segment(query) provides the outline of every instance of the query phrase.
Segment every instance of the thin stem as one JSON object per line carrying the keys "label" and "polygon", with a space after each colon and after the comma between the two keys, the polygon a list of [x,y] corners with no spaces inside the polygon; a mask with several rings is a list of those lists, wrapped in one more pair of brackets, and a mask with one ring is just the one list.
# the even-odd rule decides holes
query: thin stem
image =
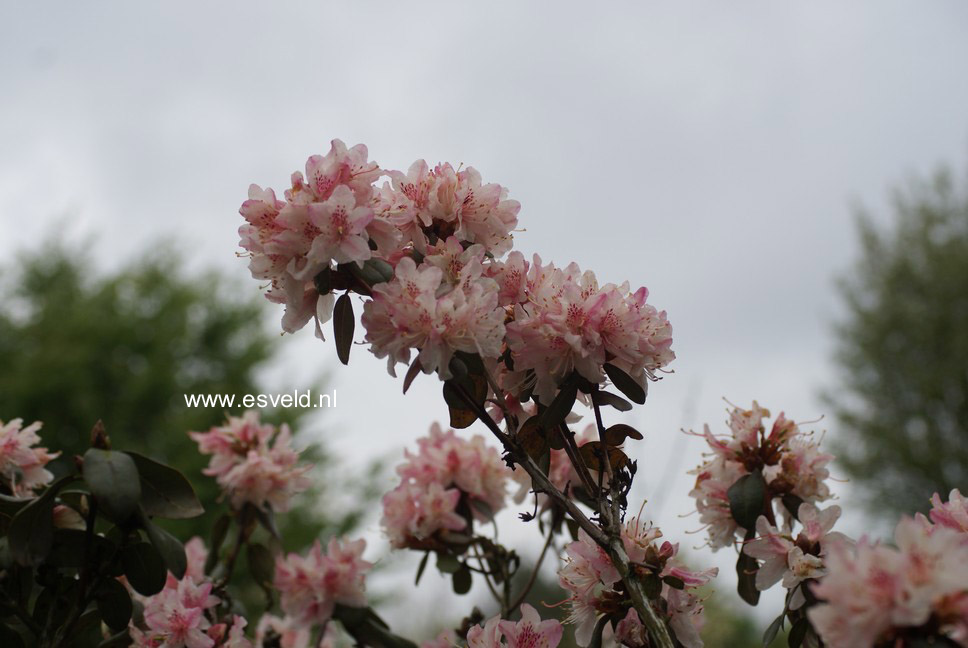
{"label": "thin stem", "polygon": [[480,555],[477,546],[473,545],[473,549],[474,555],[477,560],[479,565],[479,569],[473,569],[473,571],[479,571],[484,577],[485,583],[498,604],[502,603],[501,597],[492,584],[489,576],[489,572],[485,569],[483,559]]}
{"label": "thin stem", "polygon": [[516,599],[508,607],[509,611],[515,609],[523,602],[535,583],[542,564],[554,537],[554,533],[553,525],[552,524],[548,536],[537,561],[530,576],[528,581]]}
{"label": "thin stem", "polygon": [[557,431],[561,437],[566,453],[577,472],[584,488],[588,491],[589,497],[598,492],[592,479],[589,470],[580,453],[572,435],[565,424],[560,424]]}
{"label": "thin stem", "polygon": [[516,441],[501,430],[487,412],[479,406],[460,384],[455,383],[457,393],[466,404],[501,442],[515,460],[531,476],[535,492],[544,492],[565,510],[594,541],[603,546],[607,546],[607,539],[599,527],[592,522],[577,506],[572,500],[566,497],[553,485],[545,474],[529,456],[521,450]]}

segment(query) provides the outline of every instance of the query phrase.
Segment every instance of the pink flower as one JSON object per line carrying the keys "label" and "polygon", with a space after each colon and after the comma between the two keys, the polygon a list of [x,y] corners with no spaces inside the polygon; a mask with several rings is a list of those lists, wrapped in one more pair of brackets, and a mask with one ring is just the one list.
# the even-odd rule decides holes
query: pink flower
{"label": "pink flower", "polygon": [[[475,501],[482,503],[493,513],[504,507],[508,471],[497,451],[485,444],[483,436],[476,435],[467,440],[456,435],[453,430],[444,431],[434,422],[428,436],[418,439],[418,453],[405,452],[406,462],[396,468],[402,483],[383,497],[384,514],[382,524],[395,548],[424,546],[440,530],[461,531],[467,526],[466,520],[455,512],[462,495],[468,498],[471,504]],[[482,516],[478,509],[472,506],[477,516]]]}
{"label": "pink flower", "polygon": [[493,617],[485,622],[484,626],[476,625],[468,629],[467,638],[467,642],[468,648],[503,648],[501,642],[501,634],[499,626],[501,621],[499,617]]}
{"label": "pink flower", "polygon": [[194,581],[199,582],[206,577],[204,569],[205,563],[208,557],[208,551],[203,540],[199,536],[194,536],[184,545],[187,562],[186,576],[191,577]]}
{"label": "pink flower", "polygon": [[353,192],[346,185],[340,185],[333,190],[329,199],[324,202],[311,204],[307,207],[309,220],[319,233],[313,240],[307,255],[309,261],[327,266],[333,261],[337,263],[363,262],[371,257],[371,252],[366,234],[366,227],[373,219],[373,212],[371,208],[357,205]]}
{"label": "pink flower", "polygon": [[[516,622],[494,617],[486,621],[483,627],[477,624],[468,630],[467,637],[468,648],[519,648],[556,648],[562,637],[563,629],[560,623],[554,619],[542,621],[536,610],[524,602],[520,607],[521,619]],[[507,641],[502,644],[502,637]]]}
{"label": "pink flower", "polygon": [[498,627],[507,640],[508,648],[555,648],[561,640],[563,629],[559,621],[553,619],[542,621],[534,608],[524,602],[520,607],[522,620],[516,622],[501,620]]}
{"label": "pink flower", "polygon": [[333,538],[329,543],[327,554],[323,554],[321,544],[317,540],[305,558],[291,552],[286,558],[277,558],[274,585],[280,592],[280,604],[284,612],[291,617],[296,627],[305,627],[325,622],[331,617],[336,604],[358,607],[366,606],[365,587],[365,572],[373,565],[361,558],[366,545],[364,539],[345,543]]}
{"label": "pink flower", "polygon": [[241,417],[228,417],[226,425],[212,428],[207,432],[190,432],[191,438],[197,442],[201,453],[213,455],[204,473],[215,478],[236,509],[248,503],[261,508],[270,507],[276,511],[287,511],[291,496],[307,489],[311,481],[304,475],[312,466],[298,465],[298,454],[290,447],[291,433],[286,423],[277,428],[270,424],[261,424],[258,411],[249,410]]}
{"label": "pink flower", "polygon": [[178,581],[169,573],[165,587],[157,594],[146,599],[144,606],[144,622],[147,630],[143,633],[133,626],[129,629],[136,646],[162,646],[174,648],[213,648],[215,641],[208,632],[212,625],[204,612],[209,609],[219,605],[219,599],[212,594],[212,584],[208,582],[197,584],[189,575]]}
{"label": "pink flower", "polygon": [[[270,614],[265,614],[261,617],[256,629],[255,642],[256,646],[277,645],[281,648],[311,648],[311,629],[297,625],[290,617],[280,617]],[[335,640],[338,633],[334,624],[327,624],[325,636],[319,648],[335,648]],[[271,644],[273,640],[277,640],[278,644]]]}
{"label": "pink flower", "polygon": [[[703,435],[711,450],[710,459],[690,473],[697,475],[696,485],[689,495],[695,498],[701,521],[707,526],[710,546],[715,550],[731,544],[745,533],[732,517],[727,492],[741,477],[753,471],[761,471],[771,500],[789,493],[807,502],[818,502],[830,498],[830,492],[826,482],[829,476],[827,464],[833,459],[832,455],[821,453],[817,442],[780,412],[768,434],[764,421],[771,413],[754,401],[750,410],[732,408],[728,423],[731,434],[727,437],[715,437],[706,425]],[[773,576],[773,569],[767,569],[764,582]]]}
{"label": "pink flower", "polygon": [[440,530],[463,531],[467,525],[466,520],[455,512],[462,493],[457,488],[445,489],[438,483],[422,485],[403,483],[383,497],[383,516],[381,523],[393,548],[422,547]]}
{"label": "pink flower", "polygon": [[504,299],[521,299],[514,303],[514,320],[507,325],[507,343],[511,350],[516,371],[534,371],[535,391],[543,403],[550,403],[561,381],[575,370],[592,382],[604,382],[602,366],[608,360],[641,382],[675,357],[670,349],[672,338],[666,316],[645,303],[647,292],[644,288],[630,295],[628,285],[609,284],[600,288],[593,273],[583,272],[573,263],[561,270],[552,264],[544,265],[536,254],[527,275],[526,286],[522,294],[520,279],[513,275],[524,270],[523,259],[514,258],[511,277],[500,277],[505,284]]}
{"label": "pink flower", "polygon": [[968,547],[959,532],[943,527],[931,528],[911,518],[903,518],[896,527],[895,537],[897,549],[871,544],[864,539],[852,547],[845,543],[834,543],[825,560],[828,573],[812,590],[824,602],[810,609],[807,615],[825,643],[833,648],[861,648],[873,646],[889,635],[891,630],[927,626],[938,628],[951,637],[959,637],[968,627],[965,614],[968,597]]}
{"label": "pink flower", "polygon": [[59,452],[51,453],[44,447],[35,447],[41,441],[37,432],[43,424],[38,421],[22,429],[22,419],[16,418],[5,424],[0,419],[0,479],[13,495],[20,497],[32,496],[34,490],[51,482],[54,476],[45,467],[49,461],[59,456]]}
{"label": "pink flower", "polygon": [[931,499],[932,509],[929,513],[930,518],[935,524],[968,534],[968,498],[963,497],[957,488],[950,492],[947,504],[943,503],[939,494],[935,493]]}
{"label": "pink flower", "polygon": [[450,377],[448,365],[455,350],[479,354],[486,359],[500,356],[504,332],[504,312],[497,305],[497,286],[494,281],[480,275],[480,258],[460,261],[478,269],[477,276],[462,276],[460,285],[452,286],[445,282],[446,275],[440,267],[427,263],[417,266],[411,257],[404,257],[397,263],[393,280],[373,287],[373,300],[365,303],[362,321],[371,350],[378,358],[388,358],[388,371],[394,376],[396,363],[409,362],[411,350],[417,349],[424,373],[438,372],[443,379]]}

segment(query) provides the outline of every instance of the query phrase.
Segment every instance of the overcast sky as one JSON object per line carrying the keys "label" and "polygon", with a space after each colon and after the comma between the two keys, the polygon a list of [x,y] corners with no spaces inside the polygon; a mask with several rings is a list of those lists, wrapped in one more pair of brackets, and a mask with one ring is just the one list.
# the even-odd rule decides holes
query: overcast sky
{"label": "overcast sky", "polygon": [[[677,516],[690,510],[688,469],[700,462],[701,444],[677,431],[707,421],[724,430],[725,398],[747,406],[751,399],[800,421],[825,414],[816,393],[833,379],[830,324],[839,306],[832,282],[857,252],[851,208],[861,202],[884,217],[889,187],[948,162],[963,170],[968,146],[968,3],[867,2],[594,3],[580,2],[374,3],[156,3],[4,2],[0,11],[0,208],[4,252],[31,246],[54,229],[65,228],[70,238],[94,237],[96,255],[106,268],[130,259],[140,249],[172,235],[188,247],[197,266],[219,266],[259,292],[237,251],[238,208],[251,181],[281,189],[310,154],[327,152],[331,138],[366,143],[383,168],[406,168],[415,158],[471,164],[522,203],[516,248],[562,264],[574,260],[606,281],[645,285],[674,326],[675,373],[653,386],[648,404],[630,417],[648,436],[632,450],[640,461],[638,499],[665,492],[668,498],[645,509],[673,537],[692,547],[700,537],[681,535],[697,523]],[[301,389],[317,386],[298,382],[327,367],[338,392],[337,409],[319,421],[330,446],[345,454],[362,439],[381,452],[397,453],[445,413],[434,378],[421,377],[405,399],[383,365],[358,346],[348,369],[306,328],[286,344],[287,363],[274,374]],[[813,426],[837,434],[830,419]]]}

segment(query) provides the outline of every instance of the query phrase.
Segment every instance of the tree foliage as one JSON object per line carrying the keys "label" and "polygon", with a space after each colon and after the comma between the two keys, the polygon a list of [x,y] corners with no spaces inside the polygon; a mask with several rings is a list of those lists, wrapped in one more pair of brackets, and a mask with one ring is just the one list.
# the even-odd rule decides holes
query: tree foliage
{"label": "tree foliage", "polygon": [[[89,445],[91,427],[101,419],[113,438],[127,448],[176,466],[186,474],[203,502],[214,502],[220,493],[213,480],[200,473],[208,461],[186,434],[188,430],[205,430],[224,421],[225,413],[221,408],[186,407],[183,394],[243,394],[265,392],[256,375],[272,357],[279,338],[266,331],[262,302],[214,270],[187,276],[184,259],[170,246],[162,246],[112,273],[103,273],[81,246],[72,246],[55,239],[21,255],[16,264],[4,268],[2,295],[5,308],[0,311],[0,421],[20,417],[27,423],[41,419],[45,442],[63,451],[59,473],[75,454],[83,454]],[[303,497],[304,514],[286,517],[294,527],[286,531],[293,548],[306,546],[329,525],[346,528],[358,521],[359,511],[342,520],[328,520],[308,507],[316,497]],[[219,511],[211,510],[200,518],[170,522],[167,526],[185,537],[209,529]],[[268,418],[295,424],[306,411],[287,408]],[[304,454],[321,471],[326,458],[315,443]]]}
{"label": "tree foliage", "polygon": [[881,231],[865,213],[858,218],[862,253],[851,273],[840,281],[847,314],[838,327],[838,363],[842,373],[841,385],[827,396],[835,408],[842,434],[838,447],[840,463],[867,497],[873,511],[884,514],[924,510],[933,492],[945,493],[968,484],[968,249],[968,192],[954,182],[949,172],[939,172],[931,181],[916,181],[894,196],[894,228]]}

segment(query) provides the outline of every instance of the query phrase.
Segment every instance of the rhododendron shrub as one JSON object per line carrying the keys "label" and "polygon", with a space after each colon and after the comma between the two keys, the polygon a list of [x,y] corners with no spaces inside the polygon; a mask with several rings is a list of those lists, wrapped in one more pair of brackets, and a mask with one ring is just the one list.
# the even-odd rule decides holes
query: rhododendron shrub
{"label": "rhododendron shrub", "polygon": [[[603,281],[575,263],[555,264],[513,249],[520,206],[503,186],[485,181],[475,168],[415,161],[406,172],[380,168],[364,146],[334,141],[327,155],[312,155],[281,192],[253,184],[242,206],[241,247],[268,300],[282,306],[282,330],[293,334],[312,320],[318,338],[331,337],[341,363],[348,363],[354,342],[364,342],[394,377],[403,368],[402,392],[421,376],[437,376],[450,425],[433,424],[395,468],[399,481],[381,498],[380,526],[392,551],[416,552],[418,583],[431,564],[461,596],[477,582],[492,598],[487,616],[475,607],[456,625],[423,642],[422,647],[556,648],[569,626],[582,646],[622,645],[631,648],[701,648],[704,598],[718,571],[683,562],[676,539],[665,538],[644,508],[628,516],[629,496],[639,467],[627,451],[644,437],[619,417],[646,400],[648,388],[675,358],[668,315],[648,302],[647,288]],[[371,606],[368,578],[379,557],[361,537],[318,538],[306,552],[290,551],[275,522],[311,481],[288,427],[264,423],[256,411],[228,415],[223,425],[189,433],[209,462],[203,473],[220,487],[221,499],[203,504],[221,511],[209,538],[179,542],[157,520],[194,517],[204,509],[180,472],[143,455],[114,449],[102,425],[94,426],[90,449],[57,477],[45,466],[58,454],[43,448],[39,424],[0,423],[0,645],[51,647],[77,645],[213,648],[304,648],[352,644],[382,648],[416,648],[416,643],[395,633]],[[764,646],[789,625],[788,646],[886,648],[968,644],[968,501],[957,491],[933,498],[930,514],[899,521],[893,546],[862,538],[854,542],[834,528],[842,513],[829,486],[831,461],[812,432],[753,403],[751,409],[731,408],[725,434],[702,431],[710,451],[698,469],[692,495],[711,550],[734,549],[740,597],[753,606],[771,586],[785,589],[783,608],[764,634]],[[561,606],[567,614],[564,625],[525,601],[549,555],[557,559]],[[525,575],[518,548],[506,546],[497,531],[510,508],[542,538],[537,559]],[[261,609],[246,609],[235,593],[256,586],[266,595]],[[427,604],[403,597],[409,613],[428,619]]]}

